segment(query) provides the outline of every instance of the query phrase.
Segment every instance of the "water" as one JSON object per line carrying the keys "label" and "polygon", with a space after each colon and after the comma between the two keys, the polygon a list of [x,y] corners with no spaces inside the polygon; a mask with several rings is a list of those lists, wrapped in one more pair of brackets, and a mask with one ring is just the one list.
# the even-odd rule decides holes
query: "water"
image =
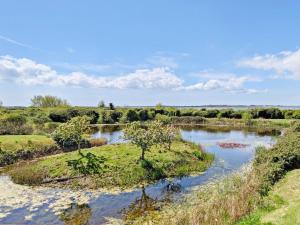
{"label": "water", "polygon": [[[47,188],[43,187],[33,188],[12,183],[8,176],[0,176],[0,224],[103,224],[111,220],[109,218],[119,219],[141,215],[146,210],[157,210],[162,203],[174,201],[184,194],[206,183],[236,171],[244,165],[248,163],[253,159],[255,147],[262,145],[269,147],[274,143],[274,139],[271,134],[260,134],[252,130],[234,130],[225,128],[209,129],[205,127],[186,127],[181,129],[182,137],[186,140],[201,144],[207,151],[215,154],[215,160],[212,166],[204,173],[200,175],[174,179],[172,181],[162,180],[142,188],[124,192],[116,193],[112,193],[96,191],[76,191],[63,189]],[[109,143],[125,142],[122,138],[122,131],[116,127],[113,129],[110,127],[94,133],[92,137],[106,137]],[[224,143],[237,143],[247,145],[243,148],[236,148],[228,149],[222,148],[218,145]]]}

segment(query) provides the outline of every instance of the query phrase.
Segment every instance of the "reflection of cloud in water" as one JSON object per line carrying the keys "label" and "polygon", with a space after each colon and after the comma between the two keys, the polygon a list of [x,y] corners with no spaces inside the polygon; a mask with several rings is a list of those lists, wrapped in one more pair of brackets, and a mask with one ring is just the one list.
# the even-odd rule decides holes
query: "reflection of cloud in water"
{"label": "reflection of cloud in water", "polygon": [[0,203],[1,201],[0,210],[0,219],[3,219],[9,215],[12,211],[17,209],[26,208],[28,213],[24,216],[24,220],[31,220],[36,214],[38,212],[40,213],[41,208],[47,206],[47,208],[42,211],[49,211],[57,215],[58,215],[64,210],[69,208],[72,203],[82,204],[86,204],[93,198],[97,197],[97,195],[91,192],[87,192],[68,190],[56,189],[41,187],[34,188],[15,184],[10,180],[8,176],[0,176]]}

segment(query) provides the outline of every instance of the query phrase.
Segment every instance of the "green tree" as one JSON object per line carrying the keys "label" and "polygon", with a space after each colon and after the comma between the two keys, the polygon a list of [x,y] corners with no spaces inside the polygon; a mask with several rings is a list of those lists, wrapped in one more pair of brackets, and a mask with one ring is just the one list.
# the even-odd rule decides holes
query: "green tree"
{"label": "green tree", "polygon": [[167,125],[163,127],[161,126],[160,125],[160,129],[162,129],[162,135],[160,137],[159,141],[162,145],[166,146],[167,150],[171,150],[171,145],[176,138],[179,134],[179,130],[175,127],[172,125]]}
{"label": "green tree", "polygon": [[141,154],[140,158],[141,160],[145,160],[145,152],[150,150],[151,147],[155,144],[153,136],[153,131],[145,126],[142,126],[140,122],[135,122],[128,124],[124,130],[123,129],[124,134],[124,138],[131,141],[131,143],[141,148]]}
{"label": "green tree", "polygon": [[70,105],[67,101],[67,100],[59,98],[55,96],[52,96],[48,95],[44,96],[38,95],[39,96],[34,96],[31,100],[31,105],[34,107],[44,107],[42,108],[51,107],[67,106],[71,106]]}
{"label": "green tree", "polygon": [[84,139],[83,138],[83,134],[88,130],[89,124],[89,119],[86,115],[81,117],[75,117],[70,120],[67,122],[61,125],[56,129],[52,135],[52,138],[56,141],[58,145],[65,147],[66,146],[71,146],[75,144],[77,145],[78,152],[82,155],[80,150],[81,148],[81,144]]}
{"label": "green tree", "polygon": [[99,109],[100,108],[104,108],[105,107],[105,103],[102,99],[98,104]]}
{"label": "green tree", "polygon": [[114,103],[109,103],[109,108],[110,110],[114,110],[115,108],[113,104]]}
{"label": "green tree", "polygon": [[253,118],[251,113],[250,113],[247,111],[243,113],[242,118],[244,121],[246,125],[250,126],[252,123],[252,118]]}

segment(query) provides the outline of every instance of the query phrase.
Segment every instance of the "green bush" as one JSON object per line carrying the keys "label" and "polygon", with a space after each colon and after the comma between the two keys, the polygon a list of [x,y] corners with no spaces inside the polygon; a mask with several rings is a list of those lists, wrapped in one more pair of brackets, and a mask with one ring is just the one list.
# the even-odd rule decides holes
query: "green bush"
{"label": "green bush", "polygon": [[206,119],[202,117],[185,116],[183,117],[171,117],[171,122],[175,124],[202,124],[206,122]]}
{"label": "green bush", "polygon": [[25,116],[18,114],[7,114],[1,117],[0,118],[0,135],[7,134],[31,134],[33,130],[31,126],[27,124],[27,120]]}
{"label": "green bush", "polygon": [[[279,139],[275,146],[270,149],[266,149],[262,147],[257,149],[255,158],[254,163],[254,167],[261,175],[263,179],[263,191],[266,192],[268,191],[269,187],[279,180],[288,171],[296,168],[300,168],[300,132],[288,131],[285,135]],[[298,129],[296,126],[296,130]]]}

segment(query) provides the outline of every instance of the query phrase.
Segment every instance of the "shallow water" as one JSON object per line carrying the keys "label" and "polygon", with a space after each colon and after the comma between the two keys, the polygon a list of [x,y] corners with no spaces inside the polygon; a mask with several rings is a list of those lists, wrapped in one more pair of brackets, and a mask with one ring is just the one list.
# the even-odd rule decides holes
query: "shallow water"
{"label": "shallow water", "polygon": [[[162,180],[142,188],[124,192],[116,193],[111,193],[96,191],[76,191],[63,189],[45,188],[46,187],[33,188],[12,183],[8,176],[0,176],[0,224],[105,224],[110,218],[121,219],[125,216],[132,217],[141,214],[148,210],[155,210],[159,207],[160,203],[172,201],[179,199],[184,194],[208,182],[238,170],[253,159],[255,147],[260,145],[271,146],[274,142],[274,137],[270,134],[260,135],[254,131],[224,129],[220,128],[216,129],[208,129],[205,127],[186,127],[181,129],[182,137],[186,140],[201,144],[207,151],[215,154],[215,160],[212,166],[204,173],[199,175],[173,179],[172,181],[166,180]],[[116,128],[112,129],[105,128],[93,134],[93,137],[103,137],[107,138],[109,143],[123,142],[121,130]],[[235,148],[229,149],[220,147],[217,143],[237,143],[247,145],[243,148]]]}

